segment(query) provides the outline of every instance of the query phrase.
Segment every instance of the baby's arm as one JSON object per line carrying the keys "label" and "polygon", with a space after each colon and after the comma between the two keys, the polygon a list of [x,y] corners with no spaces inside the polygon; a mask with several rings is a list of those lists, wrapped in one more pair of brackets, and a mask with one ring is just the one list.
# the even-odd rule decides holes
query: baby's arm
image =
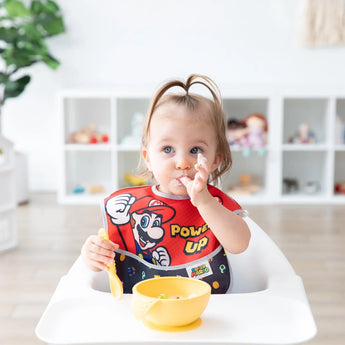
{"label": "baby's arm", "polygon": [[240,253],[246,250],[249,244],[250,236],[251,236],[250,231],[245,221],[238,215],[232,212],[218,202],[215,198],[210,195],[210,197],[206,202],[200,203],[197,207],[200,214],[205,221],[212,230],[214,234],[225,249],[234,254]]}
{"label": "baby's arm", "polygon": [[184,184],[191,199],[192,204],[197,207],[201,216],[212,230],[214,234],[225,249],[234,254],[243,252],[248,246],[250,238],[250,231],[244,220],[238,215],[232,212],[218,202],[209,192],[207,188],[207,183],[210,171],[208,169],[206,160],[200,153],[198,157],[198,162],[195,167],[197,171],[193,181],[187,177],[182,179],[182,183]]}
{"label": "baby's arm", "polygon": [[82,258],[85,263],[91,270],[95,272],[108,269],[105,263],[110,264],[114,264],[114,259],[115,255],[114,250],[118,249],[119,246],[110,241],[109,243],[104,240],[96,235],[90,235],[82,246],[81,254]]}

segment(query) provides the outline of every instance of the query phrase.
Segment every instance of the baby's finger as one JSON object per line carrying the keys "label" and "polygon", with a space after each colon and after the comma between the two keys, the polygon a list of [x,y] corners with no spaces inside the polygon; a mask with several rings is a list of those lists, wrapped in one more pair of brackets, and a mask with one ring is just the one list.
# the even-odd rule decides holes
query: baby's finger
{"label": "baby's finger", "polygon": [[115,253],[114,251],[103,248],[93,243],[91,243],[84,248],[83,247],[84,254],[86,258],[90,261],[94,263],[99,262],[101,263],[112,264],[114,263]]}
{"label": "baby's finger", "polygon": [[111,250],[110,250],[95,246],[90,246],[90,253],[94,254],[96,260],[99,261],[110,263],[112,263],[113,260],[115,256],[115,252]]}
{"label": "baby's finger", "polygon": [[192,181],[189,177],[185,176],[180,179],[180,180],[185,187],[187,188],[188,186]]}
{"label": "baby's finger", "polygon": [[197,165],[196,163],[195,167],[198,171],[202,169],[208,171],[207,161],[206,157],[204,157],[200,152],[198,155],[197,161]]}
{"label": "baby's finger", "polygon": [[202,153],[199,153],[197,158],[197,162],[198,166],[206,166],[207,161],[206,157],[203,156]]}
{"label": "baby's finger", "polygon": [[197,171],[198,171],[196,175],[195,174],[195,179],[199,181],[197,182],[204,181],[202,182],[207,182],[209,177],[209,173],[206,167],[202,165],[197,167]]}
{"label": "baby's finger", "polygon": [[96,261],[94,261],[93,260],[92,265],[100,270],[104,271],[108,270],[108,268],[104,263]]}
{"label": "baby's finger", "polygon": [[108,242],[103,239],[100,237],[96,235],[92,235],[91,238],[91,242],[97,246],[108,250],[113,251],[119,248],[120,247],[116,244],[110,241]]}
{"label": "baby's finger", "polygon": [[102,247],[99,243],[99,241],[95,238],[90,238],[83,247],[82,251],[88,259],[94,262],[104,262],[110,264],[114,262],[115,253],[114,252],[113,247],[117,249],[119,246],[113,243],[109,246],[108,242],[107,244],[106,242],[107,246]]}

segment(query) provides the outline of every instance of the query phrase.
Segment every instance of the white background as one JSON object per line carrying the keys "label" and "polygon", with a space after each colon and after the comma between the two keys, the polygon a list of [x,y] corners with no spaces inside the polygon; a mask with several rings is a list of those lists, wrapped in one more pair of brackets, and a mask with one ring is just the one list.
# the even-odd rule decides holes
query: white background
{"label": "white background", "polygon": [[33,79],[24,93],[18,98],[8,100],[3,110],[2,126],[3,134],[15,143],[17,149],[28,154],[29,162],[29,188],[35,191],[55,191],[57,186],[58,144],[56,92],[63,89],[118,89],[124,87],[146,88],[152,92],[163,81],[172,77],[186,78],[191,72],[209,75],[222,88],[235,85],[263,88],[274,85],[337,87],[345,83],[345,46],[313,48],[304,47],[300,42],[299,23],[302,0],[125,0],[57,0],[64,14],[67,33],[48,40],[52,55],[62,63],[58,71],[52,71],[42,64],[34,66],[28,70]]}

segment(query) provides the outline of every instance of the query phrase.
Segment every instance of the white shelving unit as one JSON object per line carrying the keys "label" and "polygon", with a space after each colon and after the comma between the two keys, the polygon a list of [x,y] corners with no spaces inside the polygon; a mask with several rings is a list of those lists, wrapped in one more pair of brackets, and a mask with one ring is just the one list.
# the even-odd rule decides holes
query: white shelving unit
{"label": "white shelving unit", "polygon": [[[264,154],[254,149],[248,157],[243,148],[232,147],[233,167],[222,179],[222,189],[227,192],[232,186],[236,186],[242,175],[248,175],[257,187],[256,193],[233,195],[241,204],[284,203],[345,203],[345,93],[333,92],[287,92],[274,89],[257,91],[223,90],[223,104],[227,118],[236,118],[240,120],[255,111],[264,114],[269,122],[268,138]],[[58,98],[61,140],[61,166],[57,200],[62,203],[90,204],[99,202],[113,191],[128,185],[124,179],[125,173],[135,174],[140,154],[140,135],[135,135],[136,141],[131,137],[132,123],[138,113],[145,114],[149,104],[150,94],[141,92],[63,91]],[[95,123],[97,130],[108,136],[109,142],[94,144],[80,144],[71,142],[71,134]],[[307,123],[314,136],[314,143],[291,143],[301,123]],[[344,183],[344,193],[335,193],[335,183]]]}
{"label": "white shelving unit", "polygon": [[[61,123],[60,129],[61,133],[61,167],[58,191],[58,200],[62,203],[92,204],[97,203],[113,191],[126,185],[124,178],[126,172],[134,174],[138,163],[140,148],[140,138],[125,141],[131,134],[131,123],[135,114],[140,113],[144,114],[149,104],[149,97],[138,94],[115,94],[104,92],[97,92],[67,91],[59,94],[58,101]],[[106,143],[86,144],[72,143],[71,137],[72,133],[80,131],[84,126],[96,125],[97,131],[106,134],[110,140]]]}

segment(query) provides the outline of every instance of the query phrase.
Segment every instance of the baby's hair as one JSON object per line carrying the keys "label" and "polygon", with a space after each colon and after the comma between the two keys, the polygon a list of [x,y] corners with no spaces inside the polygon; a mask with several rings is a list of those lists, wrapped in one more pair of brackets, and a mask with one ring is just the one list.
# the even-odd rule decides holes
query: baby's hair
{"label": "baby's hair", "polygon": [[[218,180],[225,172],[231,168],[232,160],[230,148],[226,136],[226,125],[225,116],[222,107],[222,99],[220,91],[218,87],[212,79],[206,76],[197,74],[192,74],[187,78],[186,82],[176,79],[168,81],[160,87],[153,97],[144,123],[142,139],[142,146],[147,148],[149,137],[150,126],[153,115],[159,106],[167,102],[172,102],[180,105],[184,105],[188,110],[197,111],[201,105],[206,105],[209,110],[207,114],[216,134],[217,146],[217,154],[222,155],[222,161],[218,168],[210,175],[210,181],[217,185]],[[199,84],[206,87],[212,96],[212,100],[200,95],[194,93],[190,93],[190,88],[195,84]],[[166,93],[169,89],[181,87],[185,92],[185,94],[177,93]],[[149,173],[145,170],[144,174]]]}

